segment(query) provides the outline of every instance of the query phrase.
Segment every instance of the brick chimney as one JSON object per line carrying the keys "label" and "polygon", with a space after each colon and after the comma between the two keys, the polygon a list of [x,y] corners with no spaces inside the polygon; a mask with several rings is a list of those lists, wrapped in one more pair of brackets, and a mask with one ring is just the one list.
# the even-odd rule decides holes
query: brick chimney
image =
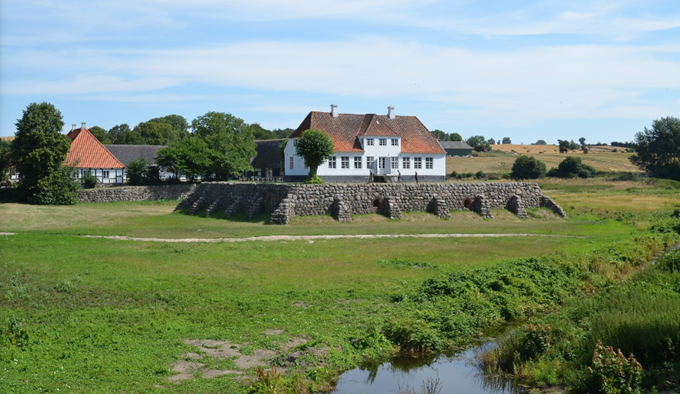
{"label": "brick chimney", "polygon": [[332,117],[337,118],[338,116],[338,112],[337,107],[339,107],[335,104],[331,104],[331,113]]}
{"label": "brick chimney", "polygon": [[394,106],[388,106],[388,119],[395,119],[394,108]]}

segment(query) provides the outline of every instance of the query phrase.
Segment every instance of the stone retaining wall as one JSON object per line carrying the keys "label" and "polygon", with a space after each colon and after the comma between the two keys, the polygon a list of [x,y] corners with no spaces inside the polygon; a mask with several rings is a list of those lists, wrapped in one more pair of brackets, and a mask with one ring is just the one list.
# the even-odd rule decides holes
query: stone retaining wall
{"label": "stone retaining wall", "polygon": [[252,184],[221,182],[201,183],[177,208],[189,214],[213,215],[218,212],[223,212],[222,217],[226,218],[237,212],[247,212],[247,216],[251,218],[261,213],[272,214],[271,223],[286,224],[292,216],[333,215],[336,219],[346,221],[351,214],[383,213],[395,218],[400,212],[419,211],[431,211],[441,217],[446,217],[445,211],[468,209],[476,211],[485,217],[491,217],[490,208],[508,208],[523,216],[524,209],[545,206],[566,218],[564,211],[550,199],[544,196],[537,184],[512,182],[455,184],[334,184],[312,185],[286,184]]}
{"label": "stone retaining wall", "polygon": [[177,184],[173,185],[134,186],[111,187],[80,190],[78,193],[78,202],[103,202],[126,201],[174,200],[182,199],[193,193],[198,185],[194,184]]}

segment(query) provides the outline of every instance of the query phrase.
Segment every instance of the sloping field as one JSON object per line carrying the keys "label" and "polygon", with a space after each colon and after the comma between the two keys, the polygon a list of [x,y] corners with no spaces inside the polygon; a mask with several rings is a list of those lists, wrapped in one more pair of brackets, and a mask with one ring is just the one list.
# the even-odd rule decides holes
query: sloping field
{"label": "sloping field", "polygon": [[[447,157],[447,175],[454,171],[461,173],[475,173],[480,170],[487,173],[509,172],[516,158],[520,155],[534,156],[545,163],[547,168],[557,167],[566,156],[575,156],[581,158],[584,163],[592,166],[598,171],[617,171],[636,172],[641,170],[628,161],[631,154],[625,152],[620,148],[604,147],[592,147],[589,153],[585,154],[579,150],[560,155],[557,145],[532,145],[504,144],[502,145],[492,145],[492,152],[481,153],[479,157]],[[618,151],[613,152],[614,148]]]}

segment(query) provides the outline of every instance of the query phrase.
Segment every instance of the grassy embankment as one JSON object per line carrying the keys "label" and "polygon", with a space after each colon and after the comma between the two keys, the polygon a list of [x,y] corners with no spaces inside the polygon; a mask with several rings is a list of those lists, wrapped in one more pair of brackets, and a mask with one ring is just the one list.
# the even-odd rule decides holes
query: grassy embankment
{"label": "grassy embankment", "polygon": [[[521,220],[500,210],[493,213],[498,219],[484,220],[468,212],[455,212],[451,220],[440,220],[423,213],[406,214],[404,221],[393,221],[372,215],[355,217],[353,224],[343,224],[319,217],[297,218],[287,227],[192,217],[171,213],[175,203],[80,204],[74,207],[36,207],[10,204],[0,205],[0,231],[15,231],[20,234],[0,238],[0,392],[112,392],[241,392],[254,377],[253,368],[240,368],[235,357],[216,358],[183,342],[189,339],[230,341],[245,355],[271,350],[270,364],[286,368],[286,378],[261,379],[254,389],[265,393],[264,382],[286,385],[302,393],[307,387],[322,388],[340,371],[368,358],[384,356],[400,345],[411,350],[441,349],[466,343],[486,328],[551,309],[563,299],[587,289],[596,292],[643,266],[653,252],[671,241],[668,235],[648,233],[656,214],[643,215],[645,220],[625,221],[605,216],[628,197],[641,195],[661,210],[670,210],[679,193],[658,193],[655,186],[632,182],[627,189],[600,191],[597,196],[610,198],[600,211],[588,212],[577,204],[588,189],[587,183],[559,197],[573,201],[574,209],[563,203],[572,217],[564,221],[542,210],[532,211],[530,220]],[[170,238],[212,238],[286,234],[378,234],[433,233],[525,233],[569,236],[561,237],[410,239],[351,239],[273,242],[169,244],[79,238],[77,233]],[[168,382],[171,365],[193,351],[204,366],[194,372],[193,379],[176,384]],[[209,369],[242,372],[206,379],[202,374]],[[602,267],[594,270],[586,263],[601,255]]]}

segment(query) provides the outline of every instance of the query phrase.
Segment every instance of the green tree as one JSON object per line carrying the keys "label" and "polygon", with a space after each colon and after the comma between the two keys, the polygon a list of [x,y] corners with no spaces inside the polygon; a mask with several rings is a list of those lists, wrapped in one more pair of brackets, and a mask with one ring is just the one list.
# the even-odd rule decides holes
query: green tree
{"label": "green tree", "polygon": [[502,144],[512,144],[510,137],[503,137],[502,142]]}
{"label": "green tree", "polygon": [[437,129],[433,130],[430,132],[438,139],[442,141],[449,141],[449,136],[444,131]]}
{"label": "green tree", "polygon": [[634,149],[636,154],[630,157],[630,161],[653,176],[663,178],[667,178],[680,181],[680,119],[673,117],[665,117],[653,121],[651,129],[645,128],[643,132],[638,132],[635,137],[635,142]]}
{"label": "green tree", "polygon": [[111,144],[111,141],[109,137],[108,132],[104,129],[98,126],[92,126],[92,127],[88,129],[102,144]]}
{"label": "green tree", "polygon": [[545,140],[539,139],[538,141],[533,144],[534,145],[547,145],[547,142]]}
{"label": "green tree", "polygon": [[559,164],[557,168],[552,168],[546,175],[550,177],[569,178],[574,178],[578,177],[583,178],[587,178],[595,176],[596,170],[592,167],[586,164],[582,163],[581,158],[572,156],[568,156]]}
{"label": "green tree", "polygon": [[248,170],[252,170],[250,163],[251,159],[256,155],[254,140],[251,129],[243,120],[227,113],[215,112],[209,112],[204,115],[198,117],[192,121],[192,128],[195,134],[204,140],[209,146],[211,164],[209,174],[218,180],[226,180],[231,176],[237,176]]}
{"label": "green tree", "polygon": [[465,141],[467,144],[474,148],[483,147],[489,146],[486,140],[483,136],[477,135],[476,136],[472,136]]}
{"label": "green tree", "polygon": [[130,128],[127,124],[123,123],[124,124],[117,125],[111,128],[108,132],[109,138],[113,144],[121,144],[124,142],[119,142],[119,136],[126,133],[130,132]]}
{"label": "green tree", "polygon": [[496,140],[493,138],[489,138],[491,139],[487,140],[487,144],[490,145],[494,145],[496,144]]}
{"label": "green tree", "polygon": [[70,147],[70,139],[61,133],[64,124],[61,113],[51,104],[45,102],[29,104],[23,112],[22,118],[17,120],[15,138],[11,145],[11,159],[20,176],[19,194],[30,203],[45,204],[72,204],[76,202],[76,191],[79,186],[71,176],[71,170],[63,165]]}
{"label": "green tree", "polygon": [[145,144],[154,145],[162,145],[171,143],[180,140],[180,136],[181,130],[174,127],[169,123],[161,123],[149,121],[140,123],[132,130],[139,134],[143,140]]}
{"label": "green tree", "polygon": [[207,143],[201,138],[197,136],[191,136],[174,143],[167,147],[159,150],[157,156],[157,163],[162,167],[174,173],[176,178],[179,179],[180,175],[185,175],[189,180],[193,182],[197,175],[202,175],[206,174],[211,166],[210,155],[209,149]]}
{"label": "green tree", "polygon": [[334,151],[334,146],[330,137],[322,131],[317,129],[309,129],[302,132],[300,136],[295,142],[296,154],[304,159],[305,163],[309,168],[309,177],[312,181],[317,178],[317,167],[330,158]]}
{"label": "green tree", "polygon": [[249,124],[252,133],[255,140],[269,140],[278,138],[273,132],[264,128],[257,123]]}
{"label": "green tree", "polygon": [[450,137],[450,141],[463,141],[463,139],[461,135],[457,133],[454,132],[449,135]]}
{"label": "green tree", "polygon": [[512,166],[511,175],[512,179],[535,179],[544,177],[546,173],[546,165],[542,161],[530,156],[522,155],[517,158]]}
{"label": "green tree", "polygon": [[182,116],[172,114],[174,115],[167,115],[167,116],[150,119],[148,122],[170,124],[172,127],[180,132],[182,138],[188,136],[189,132],[189,124],[186,119]]}
{"label": "green tree", "polygon": [[569,141],[565,140],[559,140],[558,138],[559,152],[562,153],[567,153],[569,149],[570,145]]}
{"label": "green tree", "polygon": [[117,137],[115,143],[117,144],[140,145],[145,144],[145,140],[136,130],[132,130],[128,129],[120,133]]}
{"label": "green tree", "polygon": [[285,139],[287,138],[295,132],[295,130],[290,128],[286,128],[284,129],[276,129],[272,130],[272,132],[276,137],[278,139]]}
{"label": "green tree", "polygon": [[126,169],[126,174],[128,179],[128,183],[135,185],[140,185],[147,184],[148,182],[149,166],[147,161],[142,157],[132,160],[127,164]]}
{"label": "green tree", "polygon": [[11,154],[10,143],[4,140],[0,139],[0,182],[7,181],[9,172],[11,160],[10,157]]}
{"label": "green tree", "polygon": [[569,149],[574,150],[575,150],[579,149],[579,145],[573,140],[572,139],[569,143]]}
{"label": "green tree", "polygon": [[579,142],[581,146],[582,149],[585,148],[586,144],[585,143],[586,139],[585,137],[581,137],[580,139],[579,137]]}

